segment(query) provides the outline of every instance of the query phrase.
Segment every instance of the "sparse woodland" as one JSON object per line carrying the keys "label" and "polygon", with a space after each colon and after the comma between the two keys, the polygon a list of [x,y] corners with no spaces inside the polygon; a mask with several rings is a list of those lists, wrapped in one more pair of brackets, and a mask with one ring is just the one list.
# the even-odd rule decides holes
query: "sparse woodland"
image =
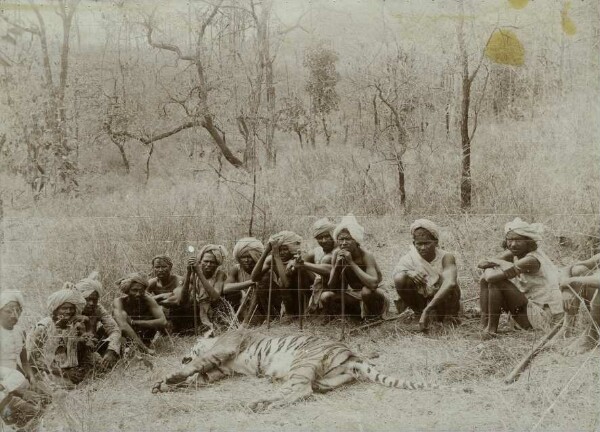
{"label": "sparse woodland", "polygon": [[[428,217],[443,227],[442,246],[457,253],[463,298],[478,296],[476,260],[500,251],[503,223],[516,216],[546,224],[544,249],[559,267],[594,254],[599,247],[600,163],[600,9],[597,1],[487,0],[410,1],[250,0],[164,1],[25,0],[0,3],[0,211],[2,221],[0,287],[23,289],[29,303],[22,319],[30,325],[39,317],[48,293],[96,268],[110,293],[104,300],[108,305],[115,293],[114,282],[129,270],[150,271],[150,257],[163,252],[173,257],[178,273],[184,270],[187,246],[220,243],[231,249],[237,238],[252,235],[262,239],[281,229],[295,230],[311,248],[310,227],[316,218],[354,213],[367,230],[366,247],[374,252],[389,284],[389,272],[410,243],[408,226],[416,217]],[[539,334],[493,341],[485,353],[473,335],[456,328],[433,339],[408,333],[398,324],[355,337],[364,350],[381,350],[385,370],[451,382],[470,382],[486,396],[451,396],[447,405],[433,405],[451,420],[435,421],[419,403],[431,396],[411,395],[418,402],[403,404],[402,425],[386,407],[395,402],[392,391],[356,386],[294,408],[280,427],[314,430],[353,427],[358,430],[439,429],[597,429],[598,363],[574,374],[587,357],[568,361],[550,352],[514,390],[504,391],[500,379]],[[80,415],[67,423],[76,430],[154,429],[274,430],[275,413],[249,420],[231,400],[237,389],[254,391],[254,380],[233,380],[207,392],[151,397],[147,383],[180,358],[192,340],[166,344],[153,372],[129,362],[104,380],[73,393],[55,407],[48,424],[57,429],[61,410],[76,406]],[[153,411],[151,420],[129,416],[120,405],[141,391],[133,383],[144,387],[131,412]],[[175,408],[196,420],[155,416],[158,406]],[[348,398],[362,398],[370,394],[364,415],[347,408]],[[464,414],[488,397],[487,415]],[[338,421],[327,417],[329,400],[341,407]],[[112,419],[103,425],[98,410],[109,410]]]}

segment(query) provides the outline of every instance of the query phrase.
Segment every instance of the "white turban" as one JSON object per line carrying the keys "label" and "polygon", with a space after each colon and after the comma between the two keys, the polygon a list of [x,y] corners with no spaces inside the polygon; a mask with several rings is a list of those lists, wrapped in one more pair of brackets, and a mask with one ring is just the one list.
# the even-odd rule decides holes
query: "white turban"
{"label": "white turban", "polygon": [[72,283],[65,283],[62,289],[51,294],[47,300],[47,309],[51,316],[63,303],[72,303],[76,308],[77,314],[81,314],[82,311],[86,304],[86,301],[79,291],[77,291]]}
{"label": "white turban", "polygon": [[417,219],[411,224],[410,229],[411,235],[415,236],[414,235],[415,231],[420,228],[427,230],[437,241],[439,238],[439,229],[437,225],[433,222],[427,219]]}
{"label": "white turban", "polygon": [[512,232],[522,236],[527,237],[537,242],[543,240],[541,235],[544,231],[544,228],[542,224],[538,223],[528,223],[517,217],[513,221],[509,222],[505,225],[504,230],[505,234]]}
{"label": "white turban", "polygon": [[341,222],[337,225],[333,233],[334,238],[336,241],[339,235],[342,230],[347,230],[351,236],[357,243],[361,244],[364,240],[364,236],[365,232],[363,226],[359,225],[356,219],[353,214],[348,214],[342,218]]}
{"label": "white turban", "polygon": [[286,246],[290,252],[290,253],[295,254],[299,252],[301,248],[302,237],[294,232],[290,231],[282,231],[275,234],[270,237],[269,241],[279,241],[282,246]]}
{"label": "white turban", "polygon": [[100,297],[103,293],[103,288],[102,284],[99,280],[99,276],[98,272],[94,271],[85,278],[81,280],[75,284],[75,289],[81,293],[83,297],[87,298],[90,295],[95,291],[97,292]]}
{"label": "white turban", "polygon": [[325,218],[320,219],[315,222],[312,227],[312,236],[316,238],[316,237],[326,233],[332,234],[336,226],[335,224],[325,217]]}
{"label": "white turban", "polygon": [[9,303],[12,302],[17,302],[23,309],[24,305],[24,300],[23,296],[21,292],[17,290],[4,290],[0,292],[0,310]]}
{"label": "white turban", "polygon": [[262,254],[264,250],[264,246],[261,241],[253,237],[247,237],[238,240],[234,247],[233,251],[233,255],[235,259],[239,262],[240,258],[245,254],[249,254],[256,263]]}
{"label": "white turban", "polygon": [[221,245],[208,244],[199,250],[197,257],[200,262],[204,254],[209,252],[214,255],[215,259],[216,259],[219,266],[223,263],[224,260],[227,255],[227,251],[225,247]]}

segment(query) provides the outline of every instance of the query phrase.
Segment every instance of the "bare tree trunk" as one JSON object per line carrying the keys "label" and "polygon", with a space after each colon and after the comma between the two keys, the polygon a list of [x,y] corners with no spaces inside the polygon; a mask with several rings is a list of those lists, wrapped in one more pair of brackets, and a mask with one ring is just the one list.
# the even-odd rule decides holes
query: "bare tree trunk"
{"label": "bare tree trunk", "polygon": [[405,178],[404,166],[401,158],[396,155],[396,164],[398,179],[398,190],[400,198],[400,203],[404,206],[406,202]]}
{"label": "bare tree trunk", "polygon": [[461,137],[461,151],[462,155],[461,162],[460,197],[461,208],[464,210],[471,208],[472,191],[471,168],[471,140],[469,134],[469,113],[471,98],[471,86],[473,77],[469,76],[469,69],[468,56],[465,43],[464,34],[464,9],[462,1],[461,3],[461,16],[458,31],[458,40],[461,59],[462,73],[462,90],[461,113],[460,127]]}
{"label": "bare tree trunk", "polygon": [[321,119],[324,133],[326,140],[326,145],[329,146],[330,144],[331,133],[330,132],[327,127],[327,123],[326,120],[325,115],[322,115]]}

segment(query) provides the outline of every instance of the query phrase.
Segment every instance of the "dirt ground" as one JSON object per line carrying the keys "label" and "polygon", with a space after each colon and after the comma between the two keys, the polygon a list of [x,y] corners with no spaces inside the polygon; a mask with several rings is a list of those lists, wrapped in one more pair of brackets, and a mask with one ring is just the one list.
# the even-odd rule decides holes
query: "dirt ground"
{"label": "dirt ground", "polygon": [[[540,430],[598,431],[600,427],[599,408],[600,398],[598,350],[573,358],[564,358],[558,350],[569,341],[563,341],[538,355],[519,381],[511,385],[503,384],[503,378],[543,334],[510,330],[498,339],[482,342],[477,338],[477,318],[467,318],[457,327],[434,327],[428,335],[419,333],[414,320],[389,322],[349,337],[347,343],[361,353],[377,352],[380,356],[373,360],[380,372],[402,378],[451,385],[454,391],[441,390],[415,391],[392,389],[365,382],[351,384],[326,394],[317,394],[288,408],[255,413],[245,407],[248,403],[278,390],[279,384],[264,378],[237,376],[204,387],[151,395],[152,385],[172,369],[180,366],[180,360],[194,343],[194,337],[176,337],[159,341],[157,356],[150,358],[152,365],[135,358],[121,362],[113,372],[57,399],[43,419],[43,427],[49,430],[107,431],[189,431],[276,431],[280,430],[307,431],[345,430],[350,431],[435,430],[444,431],[467,430]],[[308,323],[303,332],[338,338],[340,329],[336,323],[321,327]],[[299,331],[296,325],[275,325],[268,331],[272,334],[289,334]]]}

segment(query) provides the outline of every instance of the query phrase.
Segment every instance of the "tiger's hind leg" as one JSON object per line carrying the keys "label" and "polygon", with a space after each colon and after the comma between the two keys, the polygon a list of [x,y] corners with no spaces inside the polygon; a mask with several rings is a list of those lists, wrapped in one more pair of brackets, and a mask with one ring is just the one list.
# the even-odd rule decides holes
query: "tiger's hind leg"
{"label": "tiger's hind leg", "polygon": [[312,386],[316,378],[315,368],[311,365],[301,366],[292,369],[289,374],[280,395],[274,397],[255,401],[249,404],[249,408],[253,411],[259,411],[287,406],[312,395],[313,391]]}
{"label": "tiger's hind leg", "polygon": [[326,377],[315,382],[314,389],[317,392],[324,393],[346,384],[350,383],[356,380],[356,378],[352,374],[348,373],[342,373],[336,376]]}

